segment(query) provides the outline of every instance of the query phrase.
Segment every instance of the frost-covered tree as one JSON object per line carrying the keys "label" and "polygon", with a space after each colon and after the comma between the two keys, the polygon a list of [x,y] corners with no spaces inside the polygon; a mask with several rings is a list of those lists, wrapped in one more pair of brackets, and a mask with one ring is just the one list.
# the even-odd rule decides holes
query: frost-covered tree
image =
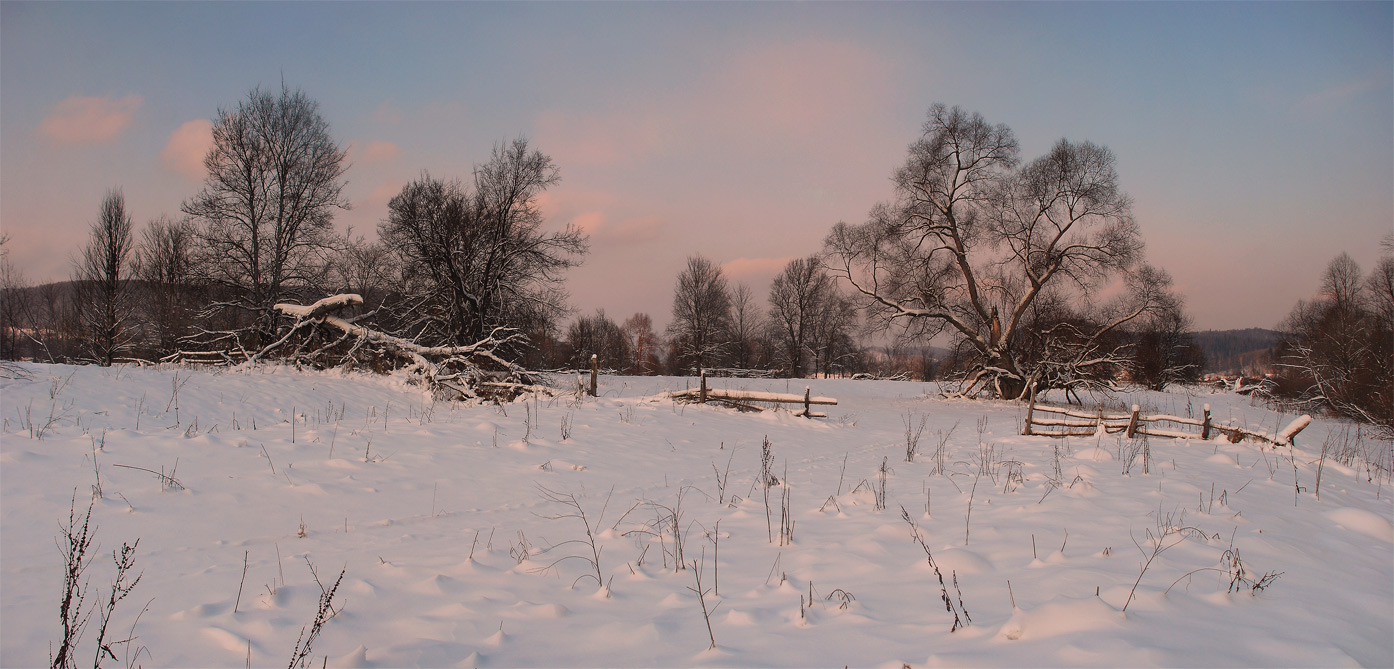
{"label": "frost-covered tree", "polygon": [[136,257],[131,218],[125,208],[124,197],[120,189],[112,189],[104,198],[97,220],[93,223],[88,242],[77,259],[73,274],[74,306],[80,327],[80,337],[85,353],[101,365],[110,366],[116,357],[131,350],[137,336],[137,329],[134,317],[136,296],[132,279]]}
{"label": "frost-covered tree", "polygon": [[331,247],[333,212],[350,207],[343,194],[346,152],[332,139],[327,121],[320,115],[318,104],[301,91],[283,87],[278,95],[256,88],[234,110],[219,109],[212,128],[213,147],[203,161],[208,172],[202,191],[182,204],[182,210],[196,223],[201,249],[195,272],[199,278],[222,289],[204,317],[223,316],[217,332],[205,332],[205,343],[236,349],[262,345],[275,335],[278,315],[273,308],[277,302],[308,298],[325,273],[324,252]]}
{"label": "frost-covered tree", "polygon": [[[835,270],[866,298],[871,314],[881,324],[902,323],[910,336],[927,337],[946,332],[972,357],[962,392],[1003,397],[1023,397],[1034,382],[1046,388],[1073,379],[1071,366],[1115,353],[1098,349],[1115,329],[1155,308],[1145,282],[1126,280],[1137,272],[1143,246],[1128,196],[1120,188],[1113,152],[1094,143],[1060,140],[1044,155],[1023,165],[1015,136],[1007,126],[990,124],[979,114],[938,104],[931,108],[920,139],[910,146],[906,163],[895,172],[896,199],[874,207],[867,222],[859,225],[836,224],[824,245]],[[1032,347],[1024,329],[1041,312],[1038,302],[1048,295],[1069,313],[1056,309],[1044,345]],[[1092,298],[1115,286],[1117,297],[1104,304]],[[1054,351],[1049,366],[1028,351]]]}
{"label": "frost-covered tree", "polygon": [[1283,386],[1299,400],[1344,416],[1378,425],[1388,434],[1394,434],[1394,254],[1387,253],[1370,277],[1363,277],[1359,266],[1349,255],[1342,253],[1328,264],[1319,294],[1311,300],[1299,301],[1283,326],[1284,337],[1276,356],[1278,365],[1285,370]]}

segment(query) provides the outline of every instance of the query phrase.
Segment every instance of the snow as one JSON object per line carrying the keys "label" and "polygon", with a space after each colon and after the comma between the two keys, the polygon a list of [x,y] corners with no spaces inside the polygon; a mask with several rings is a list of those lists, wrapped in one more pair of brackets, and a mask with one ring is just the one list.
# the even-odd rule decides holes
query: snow
{"label": "snow", "polygon": [[[314,645],[314,665],[345,666],[664,666],[1139,665],[1394,666],[1394,513],[1389,476],[1367,460],[1388,461],[1388,442],[1363,442],[1364,458],[1324,460],[1319,501],[1314,492],[1323,439],[1356,434],[1318,417],[1289,455],[1260,443],[1151,438],[1147,465],[1120,434],[1063,439],[1020,435],[1025,404],[938,399],[933,385],[907,382],[812,380],[813,391],[840,401],[827,420],[799,419],[795,407],[755,413],[675,402],[663,394],[695,386],[695,379],[602,376],[599,398],[577,397],[570,376],[554,380],[567,394],[496,405],[437,402],[405,376],[310,372],[265,365],[221,371],[168,366],[96,368],[23,364],[28,378],[0,380],[0,666],[42,666],[57,636],[63,565],[55,542],[75,491],[81,513],[101,475],[93,516],[100,558],[87,571],[95,601],[112,579],[111,550],[140,539],[135,566],[145,577],[117,610],[112,628],[138,637],[126,652],[153,666],[284,665],[315,610],[322,582],[345,572],[331,619]],[[1202,399],[1217,419],[1269,432],[1291,419],[1247,396],[1192,390],[1115,395],[1109,406],[1140,404],[1145,412],[1198,417]],[[972,625],[952,633],[935,573],[899,513],[907,509]],[[595,533],[605,585],[598,587],[586,560],[586,530],[571,508],[547,501],[541,488],[576,497]],[[1264,590],[1232,592],[1221,557],[1237,548],[1250,578],[1281,572]],[[733,391],[797,394],[808,381],[739,380]],[[915,462],[905,462],[906,415],[929,417]],[[688,569],[675,572],[665,509],[678,514]],[[765,490],[757,483],[764,438],[769,438],[779,485]],[[699,560],[716,649],[710,645],[690,564]],[[786,494],[795,523],[793,542],[779,545],[780,502]],[[1152,533],[1172,544],[1138,577]],[[128,466],[168,473],[184,488],[162,487],[160,476]],[[886,509],[876,509],[884,457]]]}
{"label": "snow", "polygon": [[286,303],[280,303],[273,305],[275,309],[290,316],[302,319],[316,316],[349,306],[364,304],[361,296],[354,294],[338,294],[321,299],[309,305],[304,306]]}

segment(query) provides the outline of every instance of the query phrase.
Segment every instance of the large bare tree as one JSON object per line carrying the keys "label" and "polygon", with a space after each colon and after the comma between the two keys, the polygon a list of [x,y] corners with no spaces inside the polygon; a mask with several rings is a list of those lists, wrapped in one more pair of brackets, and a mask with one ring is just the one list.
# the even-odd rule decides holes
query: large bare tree
{"label": "large bare tree", "polygon": [[466,345],[492,336],[497,329],[519,334],[541,328],[566,312],[566,296],[562,282],[564,270],[578,265],[588,248],[586,236],[572,226],[553,232],[545,231],[538,200],[543,192],[559,180],[559,171],[548,156],[530,148],[524,139],[495,147],[490,161],[476,168],[472,187],[433,178],[427,174],[408,184],[389,203],[389,218],[379,226],[379,236],[399,262],[403,280],[401,303],[393,307],[393,331],[430,345]]}
{"label": "large bare tree", "polygon": [[[920,139],[910,146],[906,163],[895,172],[896,200],[874,208],[868,221],[860,225],[837,224],[826,241],[826,251],[836,271],[867,299],[881,323],[903,322],[912,335],[929,336],[948,331],[974,358],[962,392],[1006,397],[1022,397],[1034,382],[1046,387],[1070,383],[1080,364],[1110,353],[1097,349],[1111,332],[1154,307],[1145,283],[1123,280],[1137,268],[1143,244],[1127,198],[1119,186],[1114,156],[1108,149],[1090,142],[1059,141],[1043,156],[1022,166],[1017,141],[1008,126],[989,124],[980,114],[937,104],[931,108]],[[1056,352],[1053,366],[1026,354],[1027,334],[1039,334],[1041,327],[1054,328],[1069,344]],[[1039,314],[1043,296],[1064,307],[1070,314],[1051,323],[1035,323],[1036,333],[1022,332]],[[1106,304],[1090,298],[1110,286],[1119,288],[1118,296]],[[1057,349],[1049,342],[1038,350]]]}
{"label": "large bare tree", "polygon": [[196,269],[201,278],[224,289],[207,314],[230,309],[240,312],[230,321],[243,326],[205,334],[207,342],[231,348],[261,345],[275,335],[277,314],[273,308],[277,302],[305,297],[326,271],[322,256],[331,242],[334,211],[350,207],[343,195],[346,152],[335,142],[317,104],[299,89],[291,90],[283,85],[278,96],[256,87],[233,110],[219,109],[212,128],[213,146],[203,162],[208,172],[203,189],[181,208],[198,225],[201,253]]}
{"label": "large bare tree", "polygon": [[118,189],[113,189],[105,196],[97,219],[92,226],[88,243],[83,249],[74,269],[74,306],[81,329],[81,339],[85,353],[103,366],[110,366],[116,357],[130,350],[138,335],[134,320],[135,294],[132,282],[135,258],[131,216],[126,212],[123,193]]}

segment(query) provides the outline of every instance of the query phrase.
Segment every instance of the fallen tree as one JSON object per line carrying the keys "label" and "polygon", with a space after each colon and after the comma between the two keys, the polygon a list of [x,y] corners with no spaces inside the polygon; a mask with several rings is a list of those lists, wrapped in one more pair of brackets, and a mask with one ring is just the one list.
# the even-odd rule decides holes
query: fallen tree
{"label": "fallen tree", "polygon": [[274,310],[294,320],[276,341],[253,353],[243,352],[248,362],[277,358],[320,368],[347,366],[366,366],[377,371],[405,369],[437,392],[462,398],[510,399],[524,392],[538,390],[539,376],[499,356],[495,351],[526,339],[523,334],[509,328],[496,328],[486,337],[469,345],[449,346],[427,346],[371,328],[360,323],[374,316],[372,311],[349,319],[332,314],[345,308],[363,304],[362,298],[355,294],[341,294],[324,298],[309,305],[282,303],[274,304]]}

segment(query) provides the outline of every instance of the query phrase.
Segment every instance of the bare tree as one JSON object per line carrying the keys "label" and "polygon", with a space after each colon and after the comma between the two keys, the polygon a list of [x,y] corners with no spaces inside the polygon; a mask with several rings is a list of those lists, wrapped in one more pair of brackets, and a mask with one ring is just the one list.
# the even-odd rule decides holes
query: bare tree
{"label": "bare tree", "polygon": [[630,353],[630,360],[627,366],[627,374],[652,375],[660,372],[662,364],[661,358],[662,342],[658,334],[654,331],[651,317],[645,313],[637,313],[624,321],[621,328],[626,337]]}
{"label": "bare tree", "polygon": [[806,358],[815,337],[814,331],[818,324],[818,319],[825,315],[825,303],[833,291],[833,280],[814,257],[791,260],[773,281],[769,297],[771,327],[776,332],[780,362],[788,376],[798,378],[804,376]]}
{"label": "bare tree", "polygon": [[731,300],[726,279],[719,266],[701,256],[689,256],[685,270],[680,273],[675,290],[673,306],[673,319],[668,329],[669,337],[675,349],[675,360],[671,361],[677,370],[689,372],[724,363],[728,340],[727,335],[731,328]]}
{"label": "bare tree", "polygon": [[[837,224],[825,244],[837,272],[865,297],[882,323],[901,322],[916,336],[934,335],[947,330],[973,354],[972,367],[961,393],[1022,397],[1034,381],[1048,386],[1052,381],[1035,360],[1022,356],[1022,330],[1042,295],[1053,294],[1076,311],[1091,309],[1087,295],[1126,276],[1136,266],[1143,245],[1126,196],[1119,188],[1113,153],[1099,145],[1061,140],[1045,155],[1021,167],[1017,142],[1009,127],[989,124],[980,114],[935,104],[930,110],[922,137],[911,145],[906,163],[895,172],[896,201],[875,207],[865,225]],[[1085,349],[1098,344],[1110,331],[1146,312],[1152,305],[1134,300],[1129,307],[1072,324]]]}
{"label": "bare tree", "polygon": [[1133,372],[1134,380],[1153,390],[1163,390],[1170,384],[1194,382],[1199,379],[1205,359],[1204,352],[1193,336],[1191,319],[1185,312],[1182,298],[1167,290],[1158,300],[1159,307],[1141,321],[1132,334],[1135,346]]}
{"label": "bare tree", "polygon": [[853,336],[854,329],[858,323],[859,311],[853,301],[839,290],[834,282],[829,281],[828,288],[821,301],[816,304],[807,342],[808,350],[812,353],[813,372],[825,375],[845,372],[857,364],[861,351]]}
{"label": "bare tree", "polygon": [[19,360],[22,342],[27,342],[32,335],[26,334],[31,326],[30,307],[31,300],[29,286],[22,272],[9,260],[8,235],[0,234],[0,359],[9,360]]}
{"label": "bare tree", "polygon": [[768,357],[765,342],[768,324],[755,300],[752,290],[745,283],[736,282],[731,292],[731,327],[728,338],[730,342],[730,364],[737,369],[755,369],[761,367]]}
{"label": "bare tree", "polygon": [[605,315],[602,309],[592,316],[578,318],[570,327],[568,333],[568,342],[572,351],[570,366],[579,369],[589,369],[591,356],[595,354],[600,367],[606,369],[623,369],[625,363],[631,356],[628,339],[622,329]]}
{"label": "bare tree", "polygon": [[164,215],[151,221],[143,231],[137,253],[139,261],[138,276],[142,282],[148,338],[157,353],[163,355],[175,352],[182,338],[189,333],[197,295],[193,281],[195,240],[196,232],[192,224],[185,220],[172,220]]}
{"label": "bare tree", "polygon": [[403,278],[401,303],[393,307],[394,330],[426,343],[462,345],[486,338],[499,328],[522,333],[543,327],[566,312],[562,272],[579,264],[588,247],[585,235],[571,225],[559,232],[543,232],[538,200],[543,191],[558,181],[559,175],[550,158],[519,140],[495,148],[490,162],[476,168],[473,186],[467,189],[458,182],[444,182],[426,175],[408,184],[389,203],[389,218],[379,226],[380,237],[400,264]]}
{"label": "bare tree", "polygon": [[239,312],[232,322],[242,327],[205,334],[204,342],[233,349],[262,345],[276,334],[276,302],[305,297],[326,271],[322,254],[331,246],[333,211],[350,207],[343,195],[346,152],[334,141],[316,103],[303,92],[282,86],[279,96],[254,88],[235,110],[219,110],[212,129],[213,147],[203,162],[208,171],[203,190],[182,205],[182,210],[197,223],[202,253],[195,267],[200,278],[226,290],[204,315],[208,318],[225,309]]}
{"label": "bare tree", "polygon": [[1394,434],[1394,323],[1390,319],[1394,280],[1394,258],[1386,254],[1371,276],[1362,280],[1360,269],[1353,259],[1343,252],[1329,264],[1323,278],[1321,291],[1315,299],[1298,302],[1283,327],[1284,336],[1277,353],[1278,365],[1286,370],[1284,386],[1302,402],[1328,409],[1336,414],[1376,424],[1386,435]]}
{"label": "bare tree", "polygon": [[92,227],[88,243],[74,264],[74,304],[81,327],[81,335],[85,353],[104,366],[110,366],[115,358],[131,349],[137,334],[134,320],[135,296],[132,278],[135,259],[131,218],[125,208],[123,195],[119,189],[112,189],[104,198],[98,218]]}

